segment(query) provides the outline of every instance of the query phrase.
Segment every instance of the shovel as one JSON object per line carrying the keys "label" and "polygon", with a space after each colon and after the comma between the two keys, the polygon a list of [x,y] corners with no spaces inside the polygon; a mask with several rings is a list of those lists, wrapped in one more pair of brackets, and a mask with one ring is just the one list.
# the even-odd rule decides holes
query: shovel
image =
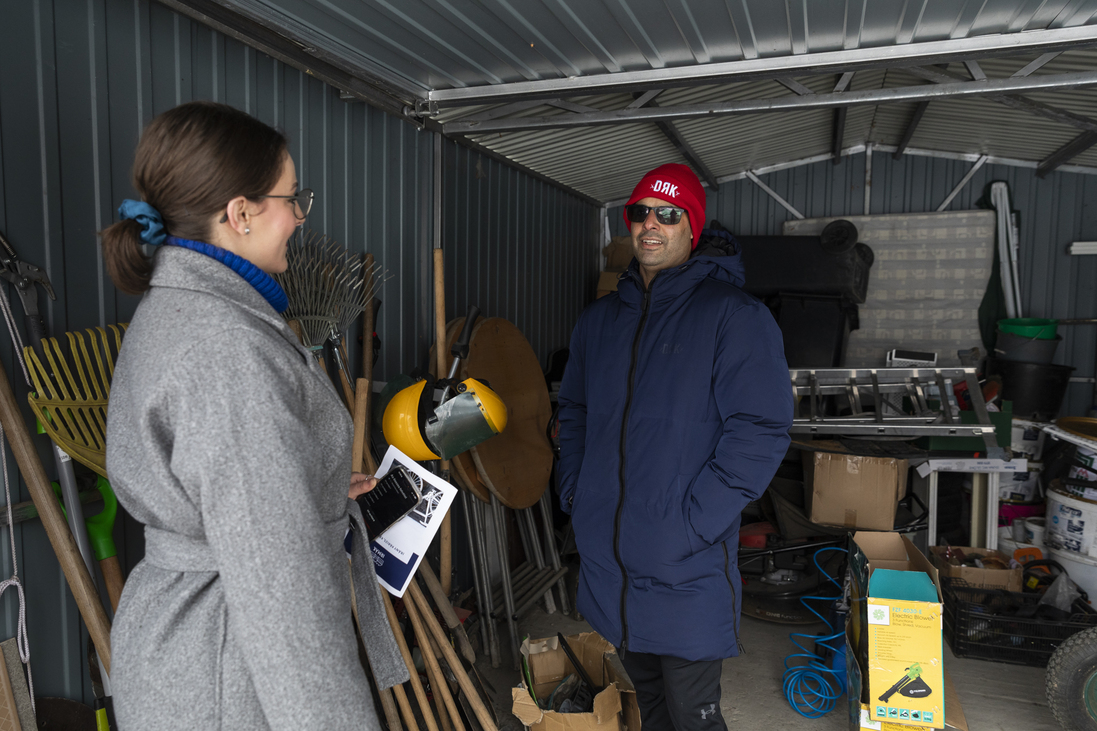
{"label": "shovel", "polygon": [[[100,512],[91,516],[85,516],[84,521],[92,551],[99,562],[113,612],[117,611],[118,603],[124,582],[117,555],[117,550],[113,538],[113,529],[117,512],[117,500],[108,481],[101,476],[97,476],[96,486],[103,500],[104,506]],[[61,485],[55,481],[51,484],[61,506],[63,514],[67,517],[64,504]]]}

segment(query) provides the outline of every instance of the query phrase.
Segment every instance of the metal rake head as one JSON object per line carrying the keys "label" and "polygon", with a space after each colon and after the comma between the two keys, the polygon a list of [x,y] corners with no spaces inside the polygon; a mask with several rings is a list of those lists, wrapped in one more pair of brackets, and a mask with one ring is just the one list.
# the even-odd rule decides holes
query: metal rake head
{"label": "metal rake head", "polygon": [[48,435],[72,457],[105,478],[105,434],[107,403],[116,360],[128,323],[85,330],[87,337],[81,331],[65,333],[69,347],[64,349],[56,337],[42,340],[45,364],[31,346],[24,348],[24,355],[34,388],[28,399],[34,412]]}
{"label": "metal rake head", "polygon": [[288,266],[286,272],[274,276],[287,294],[289,306],[282,316],[287,320],[297,320],[301,325],[306,347],[318,347],[327,339],[337,339],[364,310],[386,278],[378,264],[365,271],[365,254],[353,254],[329,236],[300,231],[294,238],[287,251]]}

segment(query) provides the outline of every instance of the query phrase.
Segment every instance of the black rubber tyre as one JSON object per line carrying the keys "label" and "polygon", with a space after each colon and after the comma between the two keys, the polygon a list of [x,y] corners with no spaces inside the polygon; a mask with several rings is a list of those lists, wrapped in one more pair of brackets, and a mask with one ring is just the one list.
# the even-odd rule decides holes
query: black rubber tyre
{"label": "black rubber tyre", "polygon": [[820,246],[828,253],[833,255],[846,253],[854,247],[858,240],[858,230],[852,222],[842,219],[832,221],[826,225],[820,235]]}
{"label": "black rubber tyre", "polygon": [[1050,658],[1046,674],[1046,694],[1049,705],[1056,719],[1065,731],[1097,731],[1097,628],[1092,628],[1073,635],[1061,644]]}

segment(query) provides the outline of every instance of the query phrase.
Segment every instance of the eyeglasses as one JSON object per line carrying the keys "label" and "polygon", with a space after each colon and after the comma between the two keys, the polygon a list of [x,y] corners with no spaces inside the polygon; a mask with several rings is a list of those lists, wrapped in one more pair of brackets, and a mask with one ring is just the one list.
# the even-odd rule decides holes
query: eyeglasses
{"label": "eyeglasses", "polygon": [[[312,207],[315,195],[314,191],[308,188],[300,190],[296,195],[265,195],[257,196],[258,199],[269,198],[275,198],[291,200],[294,202],[294,214],[297,219],[301,221],[305,220]],[[224,223],[228,221],[228,215],[227,213],[220,219],[220,223]]]}
{"label": "eyeglasses", "polygon": [[654,211],[656,219],[660,224],[667,225],[675,225],[680,222],[685,209],[671,206],[663,206],[651,207],[640,204],[633,204],[625,207],[625,212],[629,221],[633,223],[643,223],[647,218],[649,212]]}
{"label": "eyeglasses", "polygon": [[315,194],[313,190],[305,188],[299,191],[297,194],[288,196],[276,195],[268,195],[258,196],[258,198],[280,198],[294,201],[295,206],[294,210],[295,216],[298,220],[304,220],[307,216],[313,203]]}

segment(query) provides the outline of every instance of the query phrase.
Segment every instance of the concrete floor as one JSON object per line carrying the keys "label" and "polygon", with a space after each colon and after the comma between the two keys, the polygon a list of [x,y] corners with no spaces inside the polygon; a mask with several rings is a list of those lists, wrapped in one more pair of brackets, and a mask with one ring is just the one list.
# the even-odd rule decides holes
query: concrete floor
{"label": "concrete floor", "polygon": [[[845,698],[840,699],[835,710],[820,719],[806,719],[798,715],[785,700],[781,687],[784,657],[795,650],[788,637],[791,631],[818,632],[823,627],[796,627],[742,617],[742,634],[746,655],[725,661],[722,684],[723,696],[721,707],[729,729],[809,729],[813,731],[845,731],[849,729]],[[1044,696],[1044,669],[1019,666],[955,657],[945,643],[946,667],[953,679],[971,731],[1061,731],[1049,709]],[[494,686],[500,731],[519,731],[523,726],[510,712],[510,689],[519,683],[519,675],[505,659],[500,669],[492,669],[485,658],[477,663],[482,675]],[[519,622],[519,635],[537,638],[552,636],[558,631],[567,635],[590,630],[589,625],[559,614],[547,615],[539,605]],[[507,654],[506,626],[501,626],[503,649]]]}

